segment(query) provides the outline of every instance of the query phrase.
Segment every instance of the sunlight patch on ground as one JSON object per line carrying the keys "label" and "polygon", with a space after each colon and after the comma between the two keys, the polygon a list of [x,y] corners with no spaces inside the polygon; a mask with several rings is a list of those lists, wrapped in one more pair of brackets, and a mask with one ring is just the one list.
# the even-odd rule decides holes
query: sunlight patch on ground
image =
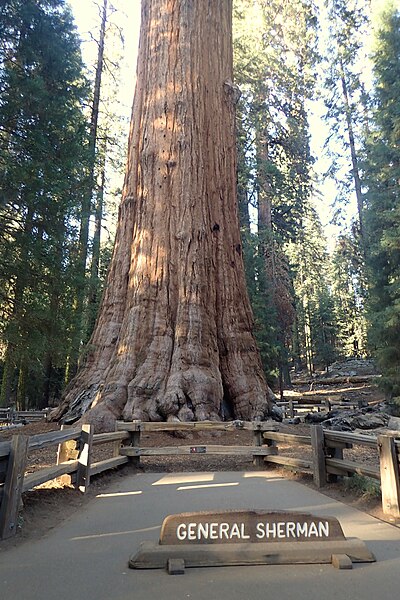
{"label": "sunlight patch on ground", "polygon": [[261,471],[253,472],[255,471],[251,472],[247,472],[243,473],[242,477],[245,479],[254,478],[262,478],[269,481],[282,481],[283,478],[274,474],[270,474],[269,472]]}
{"label": "sunlight patch on ground", "polygon": [[240,482],[231,482],[233,483],[206,484],[196,485],[182,486],[177,488],[178,491],[181,491],[199,489],[214,488],[227,487],[238,486]]}
{"label": "sunlight patch on ground", "polygon": [[[332,510],[332,514],[334,517],[340,507],[345,507],[342,504],[335,501],[331,503],[329,501],[325,504],[318,504],[307,506],[297,506],[291,509],[297,512],[308,513],[315,511],[319,511]],[[336,516],[337,518],[337,513]]]}
{"label": "sunlight patch on ground", "polygon": [[137,533],[143,533],[160,530],[161,527],[158,525],[156,526],[140,529],[126,531],[105,533],[83,536],[79,536],[71,538],[70,541],[84,541],[92,539],[108,538],[111,537],[129,535]]}
{"label": "sunlight patch on ground", "polygon": [[152,482],[152,486],[163,485],[174,485],[196,483],[205,482],[209,482],[213,481],[215,477],[215,473],[202,473],[198,474],[194,473],[189,474],[169,474],[162,477],[158,480],[153,483]]}
{"label": "sunlight patch on ground", "polygon": [[142,491],[132,491],[128,492],[118,492],[114,493],[100,494],[95,497],[97,498],[113,498],[118,497],[135,495],[139,495],[143,493]]}

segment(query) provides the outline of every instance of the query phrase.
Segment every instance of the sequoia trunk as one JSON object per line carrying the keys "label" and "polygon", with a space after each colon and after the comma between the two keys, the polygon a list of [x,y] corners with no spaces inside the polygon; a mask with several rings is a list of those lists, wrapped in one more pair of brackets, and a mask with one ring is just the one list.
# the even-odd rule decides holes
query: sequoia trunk
{"label": "sequoia trunk", "polygon": [[236,163],[234,117],[237,93],[232,81],[231,0],[147,0],[142,3],[142,20],[136,89],[132,116],[127,167],[114,251],[105,292],[97,323],[81,370],[70,386],[57,414],[69,422],[79,417],[90,407],[90,415],[84,416],[99,428],[107,428],[114,418],[153,420],[177,418],[181,420],[219,419],[228,416],[243,419],[262,418],[269,413],[270,400],[252,330],[252,315],[246,291],[236,203]]}

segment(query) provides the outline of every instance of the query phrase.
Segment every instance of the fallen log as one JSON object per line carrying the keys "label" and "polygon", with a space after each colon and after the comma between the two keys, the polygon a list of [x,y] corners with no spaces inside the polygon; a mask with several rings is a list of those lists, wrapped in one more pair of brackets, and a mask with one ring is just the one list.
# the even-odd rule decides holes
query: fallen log
{"label": "fallen log", "polygon": [[333,385],[339,383],[365,383],[370,382],[382,376],[374,374],[376,375],[341,376],[333,377],[328,377],[314,378],[310,377],[301,379],[296,379],[292,381],[293,386],[302,385],[308,385],[312,384],[321,385]]}

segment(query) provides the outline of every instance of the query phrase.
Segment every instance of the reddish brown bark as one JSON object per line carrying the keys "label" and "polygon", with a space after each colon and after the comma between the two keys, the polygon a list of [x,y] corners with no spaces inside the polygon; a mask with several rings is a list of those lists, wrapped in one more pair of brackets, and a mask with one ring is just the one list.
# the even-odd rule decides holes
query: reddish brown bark
{"label": "reddish brown bark", "polygon": [[105,429],[114,418],[153,420],[177,418],[183,420],[220,419],[228,408],[234,418],[262,418],[269,413],[270,400],[252,330],[252,316],[246,290],[236,203],[236,167],[234,123],[235,93],[232,80],[231,0],[145,0],[143,4],[137,82],[131,124],[128,161],[114,251],[105,294],[84,365],[70,387],[56,416],[66,413],[66,421],[78,417],[90,407],[89,419]]}

